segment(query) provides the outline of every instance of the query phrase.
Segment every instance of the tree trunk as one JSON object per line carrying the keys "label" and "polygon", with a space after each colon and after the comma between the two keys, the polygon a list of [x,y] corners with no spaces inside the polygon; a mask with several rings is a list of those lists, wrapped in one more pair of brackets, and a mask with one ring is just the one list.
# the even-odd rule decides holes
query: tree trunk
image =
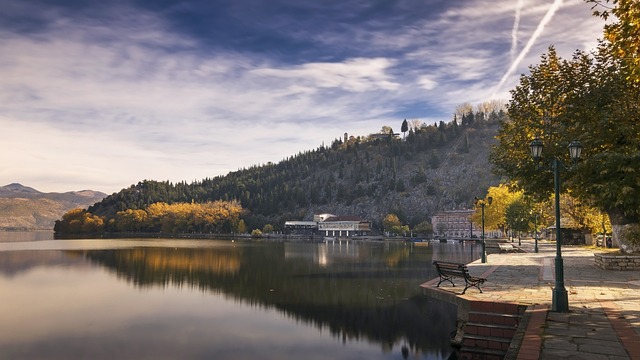
{"label": "tree trunk", "polygon": [[[626,216],[622,210],[618,208],[613,208],[606,211],[609,215],[612,226],[612,246],[617,247],[624,253],[631,253],[640,252],[640,246],[632,243],[627,239],[624,239],[623,232],[628,228],[639,223],[639,220],[637,216]],[[603,242],[607,238],[603,237]]]}

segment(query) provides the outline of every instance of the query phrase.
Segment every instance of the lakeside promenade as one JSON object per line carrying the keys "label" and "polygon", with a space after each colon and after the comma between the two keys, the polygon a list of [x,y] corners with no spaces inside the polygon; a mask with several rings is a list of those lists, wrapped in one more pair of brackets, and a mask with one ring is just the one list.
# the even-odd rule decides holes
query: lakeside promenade
{"label": "lakeside promenade", "polygon": [[555,274],[554,263],[556,248],[555,242],[539,241],[539,252],[535,254],[533,239],[522,240],[522,253],[489,254],[485,264],[478,260],[468,265],[470,274],[488,279],[482,287],[483,293],[474,288],[468,289],[464,295],[460,294],[464,288],[462,280],[458,279],[456,288],[445,282],[439,288],[435,287],[438,279],[433,279],[421,285],[427,292],[440,297],[445,296],[453,297],[458,301],[477,301],[526,305],[528,309],[524,320],[512,342],[516,349],[508,353],[506,359],[530,360],[539,359],[640,360],[640,271],[621,271],[603,270],[595,266],[594,253],[606,252],[611,250],[586,246],[562,246],[562,255],[564,262],[564,282],[568,292],[569,312],[563,313],[551,312],[552,289],[555,285]]}

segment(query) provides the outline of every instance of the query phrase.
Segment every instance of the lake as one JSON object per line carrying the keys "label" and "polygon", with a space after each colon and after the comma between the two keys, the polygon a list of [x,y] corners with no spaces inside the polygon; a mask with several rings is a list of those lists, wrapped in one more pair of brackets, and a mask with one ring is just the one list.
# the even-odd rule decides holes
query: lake
{"label": "lake", "polygon": [[253,241],[151,239],[125,239],[53,240],[50,233],[0,233],[0,359],[404,359],[447,359],[453,350],[449,344],[450,333],[455,330],[456,307],[422,295],[419,284],[437,276],[431,265],[432,259],[470,262],[480,257],[480,247],[472,243],[331,241],[316,243]]}

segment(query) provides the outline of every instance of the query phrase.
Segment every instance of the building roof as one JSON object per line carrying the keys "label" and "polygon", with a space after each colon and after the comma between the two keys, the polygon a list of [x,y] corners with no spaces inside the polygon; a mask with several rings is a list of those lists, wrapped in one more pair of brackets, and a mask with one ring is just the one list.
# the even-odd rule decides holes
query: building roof
{"label": "building roof", "polygon": [[475,210],[471,209],[465,209],[461,210],[450,210],[440,211],[435,214],[436,216],[439,215],[446,215],[463,214],[467,214],[475,212]]}
{"label": "building roof", "polygon": [[333,216],[324,220],[324,222],[330,222],[347,221],[351,221],[355,222],[355,221],[359,222],[363,221],[362,219],[356,216]]}
{"label": "building roof", "polygon": [[303,225],[307,225],[316,226],[317,224],[317,222],[313,221],[286,221],[284,226],[289,225],[295,226],[296,225],[300,226]]}

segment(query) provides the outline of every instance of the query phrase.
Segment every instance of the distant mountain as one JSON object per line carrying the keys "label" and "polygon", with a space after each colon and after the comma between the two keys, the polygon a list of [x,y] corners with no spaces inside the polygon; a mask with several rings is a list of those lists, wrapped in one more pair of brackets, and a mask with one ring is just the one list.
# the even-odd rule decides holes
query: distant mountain
{"label": "distant mountain", "polygon": [[0,230],[52,230],[55,220],[59,219],[68,211],[75,208],[85,208],[107,196],[104,193],[90,190],[75,191],[62,193],[44,193],[30,187],[15,183],[0,187]]}
{"label": "distant mountain", "polygon": [[30,187],[24,186],[18,183],[13,183],[5,186],[0,187],[0,198],[6,198],[27,197],[31,197],[39,195],[44,193]]}

